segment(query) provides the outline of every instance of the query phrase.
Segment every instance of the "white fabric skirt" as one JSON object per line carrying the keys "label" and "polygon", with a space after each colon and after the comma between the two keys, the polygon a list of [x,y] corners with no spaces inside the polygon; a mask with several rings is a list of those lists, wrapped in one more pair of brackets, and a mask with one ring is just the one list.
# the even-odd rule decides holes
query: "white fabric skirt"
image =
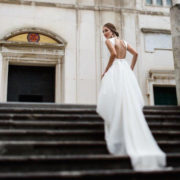
{"label": "white fabric skirt", "polygon": [[166,165],[166,156],[164,152],[160,149],[155,140],[149,128],[144,116],[143,112],[144,100],[138,83],[134,73],[125,59],[115,59],[112,65],[106,73],[103,78],[101,82],[101,87],[99,93],[96,112],[104,119],[105,138],[108,150],[111,154],[118,155],[126,155],[130,156],[132,167],[133,165],[134,170],[139,170],[143,171],[152,170],[158,170],[164,168]]}

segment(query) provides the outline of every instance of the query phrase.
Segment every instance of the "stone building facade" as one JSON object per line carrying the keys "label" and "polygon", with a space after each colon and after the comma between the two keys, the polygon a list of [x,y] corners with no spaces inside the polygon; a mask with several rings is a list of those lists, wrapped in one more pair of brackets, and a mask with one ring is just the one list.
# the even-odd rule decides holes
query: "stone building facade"
{"label": "stone building facade", "polygon": [[[170,17],[169,11],[171,4],[171,0],[12,0],[0,0],[0,22],[1,26],[0,31],[0,102],[13,101],[30,101],[63,103],[74,104],[96,104],[100,83],[100,78],[108,60],[106,53],[102,31],[103,24],[110,22],[115,24],[120,34],[120,38],[124,39],[133,47],[138,51],[139,55],[134,71],[142,91],[146,105],[151,105],[163,103],[164,98],[163,94],[168,94],[169,100],[176,99],[174,70],[171,36]],[[130,65],[132,56],[128,54],[126,59]]]}

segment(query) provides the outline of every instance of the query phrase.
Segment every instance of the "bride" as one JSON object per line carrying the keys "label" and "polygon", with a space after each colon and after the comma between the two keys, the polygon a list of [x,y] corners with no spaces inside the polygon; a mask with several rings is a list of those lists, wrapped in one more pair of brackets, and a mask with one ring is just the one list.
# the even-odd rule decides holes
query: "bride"
{"label": "bride", "polygon": [[[103,33],[106,39],[106,45],[110,53],[109,61],[105,70],[101,77],[102,79],[98,99],[96,112],[104,119],[105,137],[108,150],[111,154],[116,155],[130,155],[131,163],[135,171],[136,170],[146,171],[149,170],[158,170],[164,168],[166,165],[166,156],[164,152],[159,148],[153,136],[152,135],[144,116],[142,109],[144,105],[144,100],[137,80],[133,71],[137,58],[138,54],[126,41],[119,39],[119,35],[114,25],[110,23],[108,23],[103,26]],[[127,50],[133,55],[131,66],[125,60]]]}

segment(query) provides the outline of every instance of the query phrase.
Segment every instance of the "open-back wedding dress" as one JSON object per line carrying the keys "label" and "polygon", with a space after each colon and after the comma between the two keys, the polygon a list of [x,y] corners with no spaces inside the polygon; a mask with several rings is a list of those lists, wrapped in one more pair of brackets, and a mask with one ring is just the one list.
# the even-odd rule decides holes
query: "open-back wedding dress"
{"label": "open-back wedding dress", "polygon": [[[98,98],[97,107],[96,111],[104,120],[105,138],[108,150],[111,154],[118,155],[126,155],[130,156],[132,167],[133,165],[134,170],[157,170],[161,169],[166,166],[166,156],[164,152],[160,149],[152,135],[144,116],[143,112],[144,100],[138,83],[134,73],[129,65],[125,59],[115,59],[113,63],[109,69],[105,74],[102,80]],[[115,38],[111,38],[110,40],[113,45],[115,45]],[[124,41],[126,48],[127,50],[127,43],[128,42]]]}

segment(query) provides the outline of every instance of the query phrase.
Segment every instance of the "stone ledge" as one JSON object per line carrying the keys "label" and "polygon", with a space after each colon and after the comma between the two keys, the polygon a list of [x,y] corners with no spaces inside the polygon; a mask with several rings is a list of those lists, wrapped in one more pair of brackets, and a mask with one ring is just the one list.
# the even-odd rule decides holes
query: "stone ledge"
{"label": "stone ledge", "polygon": [[4,40],[0,41],[0,46],[2,46],[2,45],[6,47],[14,46],[15,47],[35,47],[48,48],[52,48],[61,49],[61,50],[65,48],[64,45],[60,44],[53,44],[41,43],[27,42],[29,43],[23,42],[17,42],[3,41]]}
{"label": "stone ledge", "polygon": [[112,6],[98,5],[100,6],[94,5],[95,6],[90,5],[86,5],[70,4],[61,3],[53,2],[28,1],[20,0],[0,0],[0,3],[14,4],[21,5],[38,6],[50,7],[63,8],[70,9],[81,10],[85,10],[102,11],[109,11],[120,12],[124,12],[136,14],[138,13],[141,14],[148,15],[165,16],[170,16],[170,14],[166,12],[152,11],[135,9],[120,7]]}
{"label": "stone ledge", "polygon": [[144,33],[158,33],[167,34],[171,34],[171,30],[167,29],[160,29],[146,28],[141,28],[141,31]]}
{"label": "stone ledge", "polygon": [[157,79],[175,79],[175,71],[172,69],[166,69],[162,70],[156,69],[150,69],[149,71],[149,75],[148,79],[150,80]]}

